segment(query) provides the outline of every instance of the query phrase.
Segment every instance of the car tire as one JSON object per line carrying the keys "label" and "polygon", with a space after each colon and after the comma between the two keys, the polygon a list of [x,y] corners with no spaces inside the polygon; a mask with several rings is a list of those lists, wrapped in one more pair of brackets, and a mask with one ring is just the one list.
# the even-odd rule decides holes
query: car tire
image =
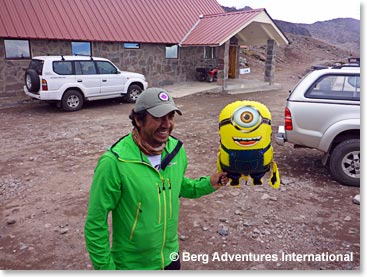
{"label": "car tire", "polygon": [[84,98],[82,93],[76,90],[68,90],[63,95],[61,103],[62,109],[68,112],[72,112],[80,110],[83,106],[84,102]]}
{"label": "car tire", "polygon": [[138,85],[130,85],[128,89],[127,93],[124,97],[124,100],[129,103],[135,103],[138,97],[142,92],[143,91],[141,87]]}
{"label": "car tire", "polygon": [[330,172],[334,179],[340,183],[344,185],[358,187],[360,186],[360,139],[348,139],[338,144],[333,150],[331,154],[329,162],[329,166]]}
{"label": "car tire", "polygon": [[25,83],[26,87],[29,92],[36,92],[40,90],[40,78],[36,71],[33,69],[27,69],[25,75]]}

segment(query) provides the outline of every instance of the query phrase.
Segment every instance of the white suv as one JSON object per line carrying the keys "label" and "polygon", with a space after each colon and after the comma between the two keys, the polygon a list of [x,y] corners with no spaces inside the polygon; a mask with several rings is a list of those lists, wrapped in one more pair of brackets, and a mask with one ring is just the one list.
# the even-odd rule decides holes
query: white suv
{"label": "white suv", "polygon": [[25,73],[25,82],[24,91],[26,95],[40,100],[44,100],[50,103],[56,103],[66,111],[76,111],[81,109],[85,101],[114,98],[123,96],[127,102],[134,103],[141,92],[147,88],[147,83],[143,74],[121,71],[108,59],[95,57],[83,56],[39,56],[32,59]]}
{"label": "white suv", "polygon": [[284,125],[279,126],[276,142],[279,144],[286,142],[291,143],[296,147],[307,147],[317,149],[325,153],[323,164],[327,165],[333,178],[342,184],[353,186],[360,186],[360,70],[359,63],[327,68],[322,68],[311,72],[302,79],[296,86],[288,97],[284,117]]}

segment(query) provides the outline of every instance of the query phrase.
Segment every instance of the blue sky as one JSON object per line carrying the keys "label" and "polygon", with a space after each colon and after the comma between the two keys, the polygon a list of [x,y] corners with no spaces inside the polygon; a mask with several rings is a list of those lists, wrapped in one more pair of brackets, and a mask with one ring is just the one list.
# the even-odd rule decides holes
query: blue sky
{"label": "blue sky", "polygon": [[360,12],[361,0],[283,0],[217,0],[218,3],[224,6],[231,7],[242,8],[245,6],[249,6],[254,9],[257,8],[265,8],[271,17],[275,19],[296,23],[304,23],[311,24],[317,21],[323,21],[341,17],[343,18],[348,17],[358,19],[360,19]]}

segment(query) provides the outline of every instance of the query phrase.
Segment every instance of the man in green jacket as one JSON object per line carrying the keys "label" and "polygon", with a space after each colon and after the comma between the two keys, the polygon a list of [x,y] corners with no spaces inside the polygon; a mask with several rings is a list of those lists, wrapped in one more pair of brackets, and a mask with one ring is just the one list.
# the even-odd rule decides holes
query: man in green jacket
{"label": "man in green jacket", "polygon": [[[92,262],[95,269],[145,269],[149,270],[158,269],[180,269],[180,262],[176,260],[175,253],[179,253],[178,232],[179,208],[179,197],[196,198],[213,192],[228,181],[225,171],[196,179],[189,179],[184,176],[187,166],[187,159],[185,150],[180,141],[170,135],[174,126],[174,113],[182,114],[166,91],[159,88],[149,88],[140,95],[130,115],[133,126],[132,132],[122,138],[112,146],[102,156],[96,166],[91,190],[87,217],[85,225],[85,235],[86,245]],[[110,247],[110,237],[107,217],[112,211],[112,244]]]}

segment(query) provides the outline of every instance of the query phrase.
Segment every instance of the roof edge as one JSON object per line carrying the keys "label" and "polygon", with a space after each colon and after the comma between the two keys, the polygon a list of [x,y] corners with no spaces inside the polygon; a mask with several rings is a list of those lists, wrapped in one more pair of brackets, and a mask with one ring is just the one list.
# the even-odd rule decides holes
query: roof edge
{"label": "roof edge", "polygon": [[256,9],[242,11],[228,12],[213,14],[204,15],[203,17],[206,18],[210,17],[225,16],[237,14],[252,13],[257,13],[261,12],[265,10],[265,8],[260,8]]}
{"label": "roof edge", "polygon": [[199,23],[202,17],[203,16],[199,16],[199,18],[191,28],[184,36],[181,40],[178,45],[181,47],[182,47],[182,44],[190,34],[196,27]]}
{"label": "roof edge", "polygon": [[286,39],[287,43],[288,46],[291,43],[287,36],[285,34],[279,27],[274,20],[269,14],[264,7],[264,10],[267,15],[271,20],[272,22],[276,27],[282,35]]}

